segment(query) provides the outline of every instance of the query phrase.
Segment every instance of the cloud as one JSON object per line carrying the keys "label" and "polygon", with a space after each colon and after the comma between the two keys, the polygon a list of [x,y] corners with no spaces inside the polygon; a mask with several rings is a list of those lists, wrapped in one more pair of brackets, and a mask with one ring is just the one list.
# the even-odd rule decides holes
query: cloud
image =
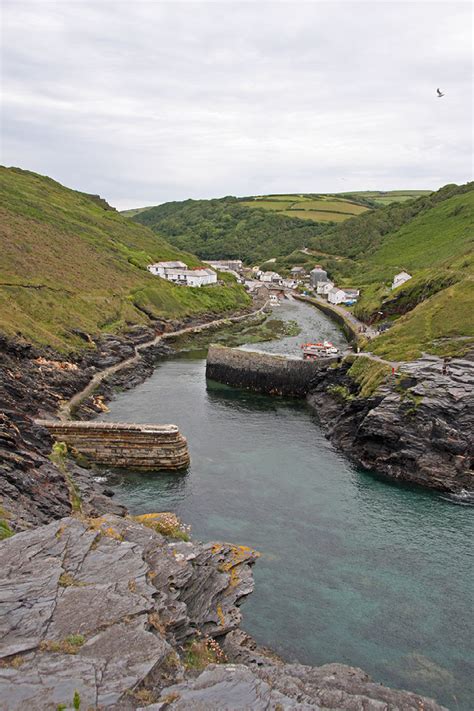
{"label": "cloud", "polygon": [[[4,0],[2,50],[2,162],[45,173],[72,187],[101,194],[120,208],[184,198],[281,192],[437,187],[448,182],[463,182],[471,178],[471,86],[470,3],[458,2],[189,2],[51,0],[47,2]],[[434,95],[438,85],[447,93],[441,100]]]}

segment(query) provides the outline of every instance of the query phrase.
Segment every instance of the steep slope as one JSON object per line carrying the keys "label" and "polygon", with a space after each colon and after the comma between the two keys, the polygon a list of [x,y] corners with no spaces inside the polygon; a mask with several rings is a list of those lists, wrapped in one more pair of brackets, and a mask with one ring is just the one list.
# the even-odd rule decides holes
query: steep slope
{"label": "steep slope", "polygon": [[[434,202],[397,230],[388,233],[373,252],[358,260],[358,265],[349,278],[362,286],[362,296],[355,309],[355,314],[367,321],[387,320],[395,322],[393,327],[370,345],[373,351],[388,358],[418,358],[424,351],[440,355],[462,355],[474,344],[474,322],[471,315],[474,304],[474,267],[473,246],[474,184],[471,189]],[[401,270],[407,270],[413,278],[397,289],[391,291],[391,282],[394,275]]]}
{"label": "steep slope", "polygon": [[84,340],[77,335],[77,330],[89,333],[117,332],[133,324],[147,324],[155,318],[178,318],[192,314],[233,310],[247,305],[249,300],[243,289],[234,283],[203,289],[188,289],[175,286],[148,273],[145,266],[152,261],[180,258],[192,266],[200,264],[195,256],[182,253],[148,229],[125,218],[99,198],[68,189],[49,178],[15,168],[0,168],[1,219],[0,240],[2,255],[0,270],[0,331],[10,336],[20,334],[30,341],[64,350],[84,345]]}

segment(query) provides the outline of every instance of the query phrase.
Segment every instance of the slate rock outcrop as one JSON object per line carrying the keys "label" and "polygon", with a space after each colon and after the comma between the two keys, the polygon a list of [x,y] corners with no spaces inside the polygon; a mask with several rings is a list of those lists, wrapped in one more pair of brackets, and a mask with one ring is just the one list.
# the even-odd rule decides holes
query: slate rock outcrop
{"label": "slate rock outcrop", "polygon": [[[84,709],[188,709],[212,711],[231,709],[335,709],[377,711],[392,709],[439,711],[442,707],[415,694],[388,689],[372,682],[362,671],[341,665],[329,665],[319,668],[284,663],[275,656],[260,648],[238,629],[242,618],[238,603],[254,589],[251,567],[258,555],[251,549],[224,543],[203,544],[168,538],[131,518],[109,515],[98,518],[70,517],[15,535],[0,545],[0,697],[5,711],[46,710],[73,707],[74,697]],[[220,639],[224,664],[210,664],[202,671],[188,661],[188,649],[194,639]]]}
{"label": "slate rock outcrop", "polygon": [[[316,374],[311,383],[308,401],[314,408],[328,436],[349,458],[366,468],[391,477],[443,491],[457,492],[474,490],[474,454],[472,434],[474,430],[474,361],[467,359],[452,359],[444,375],[442,359],[427,355],[418,361],[403,363],[397,376],[390,377],[369,398],[358,397],[358,386],[348,374],[349,364]],[[334,394],[341,386],[354,397],[343,400]]]}

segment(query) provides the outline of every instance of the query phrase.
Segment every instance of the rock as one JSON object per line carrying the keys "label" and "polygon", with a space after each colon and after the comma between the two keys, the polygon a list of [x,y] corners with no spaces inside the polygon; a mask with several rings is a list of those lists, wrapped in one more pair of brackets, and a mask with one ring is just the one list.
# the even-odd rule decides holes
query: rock
{"label": "rock", "polygon": [[[319,668],[285,663],[239,630],[241,600],[253,590],[251,568],[257,556],[251,549],[224,543],[203,544],[166,538],[150,527],[132,519],[111,515],[93,519],[68,517],[9,538],[0,545],[0,696],[3,708],[13,711],[57,709],[61,705],[71,709],[75,695],[83,709],[107,708],[116,711],[139,709],[186,709],[214,711],[253,709],[336,709],[364,711],[393,709],[439,711],[442,707],[413,693],[391,690],[372,682],[363,671],[340,665],[328,665]],[[208,640],[211,635],[221,641],[229,662],[209,665],[200,673],[187,663],[188,644],[193,640]]]}
{"label": "rock", "polygon": [[404,711],[442,711],[443,707],[431,700],[409,692],[393,690],[373,682],[362,670],[337,664],[330,664],[317,668],[307,666],[286,664],[252,669],[241,664],[210,665],[195,680],[186,680],[163,690],[158,703],[145,707],[150,711],[161,711],[165,709],[172,711],[241,711],[246,708],[255,711],[311,711],[324,711],[328,709],[340,709],[346,711],[386,711],[390,709]]}
{"label": "rock", "polygon": [[[402,364],[398,377],[382,384],[370,398],[358,398],[358,385],[348,375],[348,365],[316,374],[312,381],[308,401],[314,408],[330,439],[354,461],[365,468],[394,478],[445,491],[474,490],[472,435],[474,428],[474,362],[464,359],[454,359],[450,362],[448,375],[442,375],[442,360],[429,356],[414,362]],[[331,386],[343,386],[354,396],[342,402],[331,394]]]}
{"label": "rock", "polygon": [[136,708],[133,692],[138,683],[147,683],[154,689],[160,678],[168,682],[182,678],[184,667],[175,654],[178,643],[208,632],[223,633],[236,627],[241,617],[236,605],[253,587],[249,567],[256,558],[250,548],[236,556],[235,547],[218,544],[201,544],[172,541],[130,519],[110,515],[97,519],[84,520],[68,518],[17,535],[3,542],[0,548],[0,604],[1,608],[0,697],[9,711],[31,707],[39,710],[55,708],[60,704],[70,704],[77,690],[84,708],[97,707]]}

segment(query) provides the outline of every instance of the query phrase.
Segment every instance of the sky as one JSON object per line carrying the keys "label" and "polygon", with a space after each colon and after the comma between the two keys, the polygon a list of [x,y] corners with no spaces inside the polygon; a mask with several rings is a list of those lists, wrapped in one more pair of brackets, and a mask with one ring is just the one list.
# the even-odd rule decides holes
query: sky
{"label": "sky", "polygon": [[[72,188],[104,196],[115,208],[124,209],[180,199],[304,192],[345,192],[353,190],[435,189],[449,182],[463,183],[472,178],[472,3],[448,1],[392,2],[388,0],[253,2],[194,2],[142,0],[1,0],[1,164],[17,166],[47,175]],[[436,97],[438,86],[446,96]]]}

